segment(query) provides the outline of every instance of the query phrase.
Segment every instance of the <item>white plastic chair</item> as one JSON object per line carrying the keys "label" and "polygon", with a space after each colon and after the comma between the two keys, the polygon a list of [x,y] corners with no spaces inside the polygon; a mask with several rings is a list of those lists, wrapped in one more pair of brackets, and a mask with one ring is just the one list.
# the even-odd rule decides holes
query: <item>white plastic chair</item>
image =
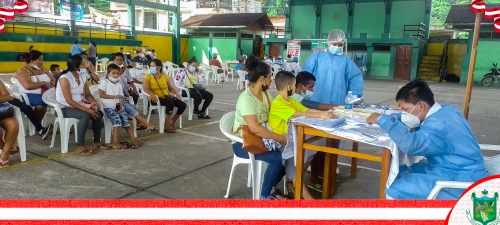
{"label": "white plastic chair", "polygon": [[[223,197],[228,198],[229,196],[230,188],[233,175],[235,167],[240,164],[248,164],[248,174],[247,187],[253,187],[252,194],[253,199],[256,200],[260,199],[261,185],[262,187],[263,172],[267,169],[268,163],[260,160],[256,160],[253,154],[249,153],[249,159],[240,158],[233,154],[233,162],[232,164],[226,195]],[[243,139],[234,135],[232,131],[236,112],[232,111],[227,113],[221,118],[220,123],[220,129],[223,134],[227,137],[234,141],[238,142],[243,143]],[[286,195],[286,182],[284,182],[284,190]]]}
{"label": "white plastic chair", "polygon": [[[469,187],[469,186],[473,184],[473,182],[469,182],[449,181],[437,181],[436,184],[426,199],[431,200],[436,199],[436,198],[440,191],[444,188],[452,188],[465,189]],[[500,174],[500,155],[496,155],[496,156],[489,158],[485,158],[485,166],[487,171],[492,175]]]}
{"label": "white plastic chair", "polygon": [[107,58],[101,58],[103,59],[99,59],[96,64],[96,69],[98,72],[102,72],[106,71],[106,66],[109,61],[109,59]]}
{"label": "white plastic chair", "polygon": [[272,70],[272,75],[273,81],[276,75],[282,68],[283,67],[278,66],[280,65],[274,64],[272,66],[273,72]]}
{"label": "white plastic chair", "polygon": [[[164,127],[166,111],[166,107],[161,105],[159,101],[159,99],[157,95],[153,96],[157,99],[157,104],[151,104],[149,108],[147,120],[149,123],[153,110],[157,110],[157,111],[159,118],[159,133],[164,133]],[[181,115],[179,119],[180,127],[181,129],[182,127],[182,117]],[[145,96],[146,96],[148,100],[150,96],[148,93],[144,92],[143,92]]]}
{"label": "white plastic chair", "polygon": [[185,67],[183,68],[187,68],[188,64],[187,62],[183,62],[182,65]]}
{"label": "white plastic chair", "polygon": [[[19,147],[21,161],[24,162],[26,161],[26,149],[25,130],[23,129],[19,129],[17,140]],[[23,117],[24,117],[18,107],[13,106],[14,108],[14,116],[17,120],[20,128],[24,128]],[[5,131],[4,134],[5,136]]]}
{"label": "white plastic chair", "polygon": [[[189,89],[184,87],[180,87],[176,85],[177,89],[178,87],[178,91],[181,95],[182,99],[182,101],[185,101],[188,107],[188,120],[192,120],[193,114],[194,102],[190,95]],[[186,97],[182,96],[184,90],[185,94],[186,92]],[[182,118],[182,115],[181,116]]]}
{"label": "white plastic chair", "polygon": [[[22,100],[24,103],[33,108],[30,104],[29,98],[28,98],[27,94],[19,92],[18,89],[17,82],[18,82],[16,78],[12,77],[11,78],[12,85],[10,86],[11,90],[11,92],[16,94],[18,99]],[[33,124],[32,125],[30,121],[27,121],[28,134],[31,136],[34,136],[35,134],[35,128]],[[25,119],[28,119],[26,118],[28,117],[24,116]],[[25,129],[24,127],[21,128]]]}
{"label": "white plastic chair", "polygon": [[236,70],[236,72],[238,76],[237,88],[236,90],[243,89],[243,87],[242,85],[246,85],[244,87],[246,87],[248,81],[245,80],[245,76],[248,72],[241,70]]}
{"label": "white plastic chair", "polygon": [[55,141],[55,137],[57,133],[57,129],[60,128],[61,142],[61,153],[68,153],[68,146],[70,130],[72,126],[74,126],[75,142],[77,142],[78,133],[76,128],[79,120],[74,118],[65,118],[59,105],[56,101],[55,88],[51,88],[44,93],[42,97],[43,101],[54,108],[57,114],[55,119],[53,132],[52,133],[52,139],[50,147],[53,148]]}
{"label": "white plastic chair", "polygon": [[149,102],[146,93],[145,95],[141,84],[134,84],[139,93],[139,98],[142,99],[143,110],[143,115],[147,115],[147,110]]}
{"label": "white plastic chair", "polygon": [[229,75],[230,73],[232,78],[231,81],[234,81],[234,72],[235,70],[227,65],[228,64],[222,64],[222,66],[221,64],[222,68],[226,74],[226,79],[228,79]]}
{"label": "white plastic chair", "polygon": [[211,84],[214,80],[216,83],[220,83],[221,79],[221,78],[225,76],[224,72],[220,73],[217,72],[219,71],[217,70],[222,69],[217,66],[210,66],[212,73],[212,79],[210,80]]}

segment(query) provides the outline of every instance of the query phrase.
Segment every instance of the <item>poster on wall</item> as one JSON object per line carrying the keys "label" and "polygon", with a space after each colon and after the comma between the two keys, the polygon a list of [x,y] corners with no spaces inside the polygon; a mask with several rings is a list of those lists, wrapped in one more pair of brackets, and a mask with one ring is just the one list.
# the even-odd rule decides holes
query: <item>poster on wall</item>
{"label": "poster on wall", "polygon": [[28,11],[29,12],[39,13],[48,14],[53,14],[54,12],[54,1],[52,0],[28,0],[28,6],[29,4]]}
{"label": "poster on wall", "polygon": [[300,59],[300,54],[301,44],[299,40],[291,40],[287,45],[287,55],[290,55],[292,59],[293,58],[296,57]]}
{"label": "poster on wall", "polygon": [[66,0],[60,0],[60,9],[61,17],[62,17],[69,20],[81,20],[83,19],[84,11],[84,4],[79,4],[71,3]]}
{"label": "poster on wall", "polygon": [[114,29],[120,29],[120,26],[119,21],[122,15],[121,13],[111,13],[96,9],[92,7],[89,7],[90,15],[91,13],[92,23],[98,24],[102,26],[107,26],[107,28]]}

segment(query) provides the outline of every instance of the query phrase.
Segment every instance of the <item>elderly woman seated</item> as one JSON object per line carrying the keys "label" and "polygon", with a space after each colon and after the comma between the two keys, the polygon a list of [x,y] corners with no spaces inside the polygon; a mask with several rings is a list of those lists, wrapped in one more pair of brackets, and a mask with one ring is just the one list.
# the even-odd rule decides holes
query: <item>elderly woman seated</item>
{"label": "elderly woman seated", "polygon": [[47,70],[43,67],[43,56],[41,51],[34,50],[29,53],[27,63],[24,67],[20,68],[14,76],[17,80],[16,84],[19,92],[27,94],[29,100],[29,104],[34,107],[34,109],[36,116],[39,121],[42,121],[46,112],[47,108],[47,104],[42,100],[42,96],[44,92],[54,86],[55,82],[55,79],[51,72]]}
{"label": "elderly woman seated", "polygon": [[90,120],[92,120],[92,126],[94,138],[94,147],[103,150],[108,150],[109,148],[100,142],[101,134],[102,112],[99,110],[100,106],[90,93],[87,83],[84,78],[77,73],[85,66],[83,58],[79,55],[73,55],[67,61],[67,69],[63,71],[59,79],[56,88],[56,101],[61,105],[63,116],[67,118],[73,118],[80,119],[77,128],[77,153],[86,156],[92,155],[94,153],[85,147],[85,134]]}
{"label": "elderly woman seated", "polygon": [[14,116],[13,106],[6,102],[13,100],[13,99],[3,82],[0,82],[0,128],[1,126],[0,133],[0,141],[0,168],[4,168],[9,166],[9,157],[12,149],[17,138],[19,129],[19,125],[17,120]]}
{"label": "elderly woman seated", "polygon": [[[188,63],[188,67],[180,70],[177,74],[175,79],[175,83],[177,87],[188,88],[190,97],[194,100],[194,108],[193,113],[198,115],[198,119],[209,119],[211,118],[207,115],[205,113],[213,99],[213,94],[207,91],[203,85],[204,81],[204,76],[200,75],[198,67],[198,62],[192,58]],[[204,99],[204,103],[201,110],[199,110],[199,106]],[[184,89],[182,95],[187,98],[187,94]]]}
{"label": "elderly woman seated", "polygon": [[[166,107],[165,124],[165,132],[171,133],[175,133],[175,124],[178,119],[182,114],[186,108],[186,104],[181,99],[181,95],[177,92],[176,88],[172,84],[169,78],[163,71],[163,65],[161,61],[157,59],[153,59],[150,64],[150,74],[145,75],[143,82],[143,88],[146,93],[151,96],[150,103],[153,105],[161,104],[159,105]],[[171,117],[173,112],[174,106],[178,108],[175,116]],[[172,96],[169,92],[173,93],[176,96]],[[155,97],[158,96],[159,102]]]}

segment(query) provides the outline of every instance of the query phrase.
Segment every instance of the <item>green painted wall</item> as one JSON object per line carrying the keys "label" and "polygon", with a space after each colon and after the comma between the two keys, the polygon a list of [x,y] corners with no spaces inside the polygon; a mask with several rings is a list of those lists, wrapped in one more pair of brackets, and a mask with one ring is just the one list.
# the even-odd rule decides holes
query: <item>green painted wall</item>
{"label": "green painted wall", "polygon": [[372,61],[371,72],[370,76],[379,77],[388,77],[386,78],[393,77],[389,74],[390,72],[390,62],[391,56],[390,52],[384,53],[386,52],[374,52],[372,56]]}
{"label": "green painted wall", "polygon": [[208,64],[209,56],[209,38],[189,38],[188,42],[188,46],[189,50],[188,49],[189,54],[188,58],[190,59],[194,56],[197,60],[198,62]]}
{"label": "green painted wall", "polygon": [[248,56],[253,55],[253,40],[249,39],[241,39],[241,44],[242,54],[244,54]]}
{"label": "green painted wall", "polygon": [[348,15],[347,8],[345,4],[329,4],[327,5],[323,5],[322,8],[321,34],[327,34],[331,32],[332,30],[337,29],[343,30],[345,33],[347,30],[347,23]]}
{"label": "green painted wall", "polygon": [[385,7],[383,2],[377,2],[373,3],[356,3],[354,9],[353,32],[353,38],[359,38],[361,33],[367,33],[369,38],[380,38],[382,33],[384,32],[385,11]]}
{"label": "green painted wall", "polygon": [[214,37],[213,42],[213,51],[218,53],[222,61],[224,62],[228,60],[234,60],[237,58],[236,54],[237,40],[228,38],[222,39],[215,39]]}
{"label": "green painted wall", "polygon": [[314,35],[315,31],[315,20],[316,16],[312,4],[307,6],[291,6],[290,21],[292,28],[292,32],[293,38],[305,38],[305,33],[310,33]]}
{"label": "green painted wall", "polygon": [[[402,1],[397,1],[392,3],[391,20],[391,24],[390,28],[391,38],[402,38],[403,36],[404,25],[416,25],[420,22],[424,22],[424,15],[425,6],[424,1],[408,1],[400,2]],[[409,10],[410,8],[412,12],[421,12],[419,13],[410,13]]]}
{"label": "green painted wall", "polygon": [[[500,41],[490,40],[480,40],[478,43],[476,63],[474,73],[474,82],[480,82],[484,74],[488,73],[491,68],[493,63],[500,63],[500,60],[493,56],[497,55],[500,48]],[[466,64],[468,66],[468,60]]]}

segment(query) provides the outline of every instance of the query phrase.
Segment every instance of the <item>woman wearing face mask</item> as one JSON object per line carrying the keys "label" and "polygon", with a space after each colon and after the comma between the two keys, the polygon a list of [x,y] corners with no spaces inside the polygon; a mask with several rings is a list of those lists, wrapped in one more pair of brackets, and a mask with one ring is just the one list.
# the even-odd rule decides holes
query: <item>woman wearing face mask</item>
{"label": "woman wearing face mask", "polygon": [[[267,122],[269,115],[272,96],[267,91],[272,83],[271,74],[271,69],[268,64],[261,62],[252,55],[247,60],[245,64],[249,71],[248,78],[250,83],[247,89],[240,94],[236,106],[235,119],[233,129],[236,132],[241,125],[247,125],[252,133],[263,138],[272,139],[281,143],[286,144],[287,140],[285,136],[276,134],[262,126],[262,123]],[[267,153],[255,155],[255,159],[264,161],[269,163],[264,175],[260,196],[263,199],[284,199],[279,190],[275,188],[285,173],[284,167],[282,161],[281,153],[277,151],[270,151]],[[237,142],[233,142],[232,146],[234,154],[241,158],[249,158],[248,152],[244,150],[242,143]],[[241,137],[241,133],[237,132],[236,135]]]}
{"label": "woman wearing face mask", "polygon": [[302,71],[306,71],[312,73],[315,77],[317,81],[314,94],[311,96],[311,100],[327,104],[345,104],[345,98],[347,95],[348,91],[352,91],[355,96],[362,97],[363,91],[363,75],[359,69],[349,56],[343,54],[345,46],[346,40],[344,32],[340,30],[333,30],[329,35],[327,39],[328,45],[328,52],[322,51],[314,52],[311,56],[307,58],[303,66]]}
{"label": "woman wearing face mask", "polygon": [[[204,82],[204,76],[200,75],[198,68],[198,61],[191,59],[188,63],[187,69],[181,69],[177,74],[174,82],[177,87],[184,88],[188,88],[190,96],[194,101],[194,108],[193,113],[198,115],[198,119],[209,119],[211,118],[207,115],[205,113],[208,107],[213,99],[213,94],[207,91],[206,90],[203,84]],[[199,106],[204,99],[204,102],[201,110],[199,110]],[[183,96],[186,97],[187,95],[183,89]]]}
{"label": "woman wearing face mask", "polygon": [[96,84],[98,83],[100,79],[98,74],[97,73],[94,65],[88,60],[89,58],[86,52],[83,52],[79,54],[82,56],[83,62],[83,66],[80,70],[80,73],[84,78],[90,85]]}
{"label": "woman wearing face mask", "polygon": [[55,79],[51,72],[47,70],[43,67],[43,56],[41,51],[34,50],[29,53],[27,63],[24,67],[20,68],[14,76],[17,80],[16,84],[19,92],[27,94],[30,105],[34,107],[34,111],[38,120],[42,121],[47,109],[47,104],[42,100],[42,96],[44,92],[52,87],[55,83]]}
{"label": "woman wearing face mask", "polygon": [[86,156],[92,155],[93,151],[85,147],[85,134],[90,120],[92,120],[93,139],[94,143],[93,147],[102,150],[108,150],[109,148],[101,143],[101,132],[102,114],[98,102],[94,99],[89,90],[88,84],[80,74],[80,69],[85,67],[83,59],[80,55],[73,55],[67,61],[67,69],[62,72],[56,87],[56,101],[60,104],[64,117],[80,119],[77,128],[77,153]]}
{"label": "woman wearing face mask", "polygon": [[[186,104],[181,100],[181,96],[173,85],[169,78],[163,71],[163,65],[161,61],[155,58],[150,64],[150,74],[145,75],[143,82],[143,90],[151,96],[150,103],[155,105],[159,104],[166,107],[165,124],[164,123],[165,130],[163,131],[170,133],[175,133],[175,124],[178,119],[182,114],[186,108]],[[177,107],[177,112],[173,117],[171,116],[173,112],[174,107]],[[169,92],[174,94],[175,96],[170,95]],[[159,102],[158,101],[155,96],[158,96]]]}

